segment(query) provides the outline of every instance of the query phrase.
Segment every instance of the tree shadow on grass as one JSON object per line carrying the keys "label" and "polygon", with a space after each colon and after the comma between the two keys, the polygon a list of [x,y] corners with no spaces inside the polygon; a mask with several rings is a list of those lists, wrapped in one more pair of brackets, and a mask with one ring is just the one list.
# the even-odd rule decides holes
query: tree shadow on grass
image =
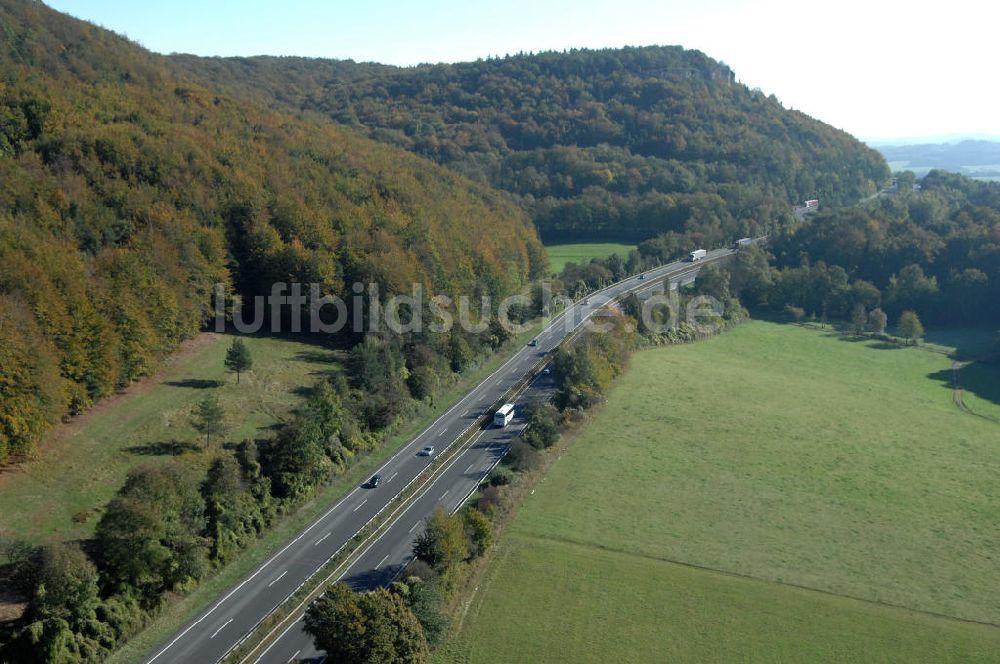
{"label": "tree shadow on grass", "polygon": [[311,363],[320,364],[327,364],[331,365],[336,364],[337,360],[336,356],[332,351],[314,350],[310,349],[297,352],[294,356],[295,360]]}
{"label": "tree shadow on grass", "polygon": [[138,455],[149,456],[179,456],[188,452],[198,451],[199,446],[193,443],[184,441],[163,441],[159,442],[128,447],[125,451]]}
{"label": "tree shadow on grass", "polygon": [[332,351],[316,350],[304,350],[297,352],[294,356],[295,360],[309,363],[318,366],[309,371],[309,375],[331,379],[343,371],[343,367],[337,356]]}
{"label": "tree shadow on grass", "polygon": [[823,335],[828,338],[833,338],[841,341],[855,343],[861,343],[871,341],[871,337],[853,334],[842,334],[834,332],[830,332]]}
{"label": "tree shadow on grass", "polygon": [[316,388],[306,385],[299,385],[289,389],[289,393],[290,393],[299,397],[306,399],[312,396]]}
{"label": "tree shadow on grass", "polygon": [[960,368],[955,372],[950,368],[931,373],[928,377],[941,383],[949,389],[954,389],[957,385],[964,393],[971,394],[985,401],[995,404],[1000,405],[1000,364],[996,361],[980,361],[971,363]]}
{"label": "tree shadow on grass", "polygon": [[930,342],[955,349],[951,356],[954,360],[963,361],[976,361],[986,359],[996,354],[995,340],[997,332],[991,328],[944,328],[928,330],[925,339]]}
{"label": "tree shadow on grass", "polygon": [[902,343],[896,343],[885,341],[878,341],[868,344],[870,348],[878,350],[898,350],[912,347]]}
{"label": "tree shadow on grass", "polygon": [[886,337],[876,337],[868,335],[860,335],[852,333],[845,333],[831,332],[825,335],[826,337],[849,343],[862,344],[869,348],[876,350],[896,350],[914,347],[902,341],[896,341]]}
{"label": "tree shadow on grass", "polygon": [[994,361],[990,362],[982,361],[972,363],[959,371],[959,381],[963,390],[969,392],[986,401],[1000,405],[1000,362]]}
{"label": "tree shadow on grass", "polygon": [[[285,420],[280,420],[268,424],[257,427],[257,431],[278,431],[282,429],[286,424]],[[257,443],[260,444],[263,440],[257,440]]]}
{"label": "tree shadow on grass", "polygon": [[183,380],[166,381],[164,384],[169,386],[196,389],[204,389],[217,388],[222,386],[223,382],[218,380],[200,379],[181,379]]}

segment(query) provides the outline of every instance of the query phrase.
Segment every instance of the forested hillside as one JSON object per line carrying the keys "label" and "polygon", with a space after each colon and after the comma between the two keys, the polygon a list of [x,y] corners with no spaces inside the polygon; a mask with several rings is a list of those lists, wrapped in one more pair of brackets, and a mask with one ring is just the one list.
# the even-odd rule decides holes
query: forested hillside
{"label": "forested hillside", "polygon": [[903,186],[899,195],[887,196],[862,207],[817,213],[794,231],[772,237],[771,244],[778,268],[768,276],[755,269],[746,298],[750,304],[765,304],[779,310],[786,306],[802,307],[806,313],[846,318],[854,312],[882,308],[894,322],[903,311],[914,310],[921,318],[941,326],[1000,324],[1000,185],[934,170],[921,180],[921,190],[913,193]]}
{"label": "forested hillside", "polygon": [[736,82],[733,70],[701,53],[676,47],[646,47],[515,56],[467,63],[406,68],[298,58],[204,58],[173,56],[175,62],[237,94],[264,92],[283,104],[319,111],[382,142],[397,145],[445,164],[458,172],[516,194],[546,239],[609,239],[641,241],[667,231],[701,233],[708,241],[764,232],[791,222],[790,205],[812,197],[831,205],[850,204],[874,192],[890,173],[880,155],[846,134],[796,111],[784,109],[777,100]]}
{"label": "forested hillside", "polygon": [[524,212],[493,191],[405,151],[361,137],[322,118],[267,107],[269,103],[223,96],[169,62],[110,32],[70,18],[31,0],[0,1],[0,462],[27,453],[47,426],[150,371],[159,359],[208,321],[212,284],[223,283],[245,296],[268,292],[272,281],[319,282],[326,293],[341,293],[354,281],[377,282],[384,293],[408,292],[413,281],[434,292],[507,294],[544,268],[543,252]]}

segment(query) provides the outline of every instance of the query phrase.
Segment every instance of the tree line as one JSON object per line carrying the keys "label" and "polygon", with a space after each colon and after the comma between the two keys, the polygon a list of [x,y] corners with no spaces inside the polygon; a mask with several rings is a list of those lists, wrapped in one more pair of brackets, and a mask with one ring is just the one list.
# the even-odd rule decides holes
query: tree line
{"label": "tree line", "polygon": [[921,180],[921,189],[881,198],[868,207],[833,210],[819,213],[801,225],[773,237],[769,242],[775,268],[765,275],[763,269],[756,270],[748,303],[777,310],[787,305],[799,306],[818,317],[849,319],[856,308],[881,309],[894,321],[907,311],[916,312],[925,322],[947,326],[1000,324],[1000,242],[1000,184],[934,171]]}
{"label": "tree line", "polygon": [[[358,594],[342,583],[334,584],[306,611],[305,630],[331,659],[349,664],[399,663],[418,664],[429,660],[431,650],[441,642],[465,587],[461,584],[473,563],[492,547],[498,518],[519,500],[514,490],[520,476],[531,476],[566,427],[579,420],[584,412],[600,402],[616,377],[623,371],[631,354],[643,345],[691,341],[712,332],[699,331],[686,322],[671,330],[646,329],[640,311],[642,304],[635,296],[625,299],[620,310],[604,309],[600,320],[609,325],[605,334],[588,334],[557,351],[550,366],[557,385],[552,402],[536,401],[523,405],[528,426],[521,436],[516,438],[501,463],[480,486],[468,505],[451,515],[440,506],[426,519],[425,527],[414,543],[412,561],[397,581],[388,587]],[[729,304],[719,320],[720,329],[740,322],[747,314],[730,293],[730,270],[706,266],[694,286],[678,294],[683,303],[696,296],[709,295]],[[597,259],[591,265],[603,265],[605,261]]]}
{"label": "tree line", "polygon": [[[7,542],[8,570],[19,593],[29,601],[21,619],[0,626],[0,660],[21,662],[102,661],[162,608],[172,593],[183,593],[252,544],[276,520],[312,496],[318,488],[345,474],[359,459],[383,446],[387,438],[422,404],[427,404],[465,372],[510,341],[511,333],[494,319],[483,335],[454,331],[408,336],[368,336],[349,352],[345,370],[316,382],[296,416],[281,426],[270,438],[225,444],[224,413],[215,397],[208,396],[195,406],[191,421],[206,442],[207,455],[185,456],[135,469],[103,511],[92,540],[83,550],[76,542],[34,547],[14,539]],[[461,523],[473,533],[466,544],[425,556],[436,569],[442,570],[456,561],[455,555],[471,556],[489,546],[489,524],[467,512]],[[238,337],[226,352],[225,364],[232,372],[252,370],[252,356]],[[409,599],[434,606],[421,590],[414,590]]]}
{"label": "tree line", "polygon": [[545,254],[524,212],[500,194],[402,150],[357,136],[355,132],[296,112],[274,110],[266,100],[236,99],[121,37],[28,0],[12,0],[0,8],[0,182],[0,441],[0,464],[30,456],[47,428],[156,369],[161,359],[213,318],[212,293],[214,284],[251,302],[278,281],[320,284],[321,295],[348,293],[352,282],[376,283],[384,295],[407,293],[416,282],[432,293],[502,296],[516,291],[545,269]]}

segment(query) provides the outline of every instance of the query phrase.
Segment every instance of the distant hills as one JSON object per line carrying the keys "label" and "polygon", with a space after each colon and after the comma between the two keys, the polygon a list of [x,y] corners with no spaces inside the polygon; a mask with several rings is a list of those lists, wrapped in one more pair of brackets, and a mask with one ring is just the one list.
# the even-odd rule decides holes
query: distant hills
{"label": "distant hills", "polygon": [[875,146],[877,150],[884,156],[894,170],[909,170],[921,177],[932,169],[941,169],[977,178],[993,178],[1000,179],[1000,142],[985,140],[963,140],[954,142]]}
{"label": "distant hills", "polygon": [[645,47],[512,56],[466,63],[402,68],[340,61],[293,58],[207,58],[174,55],[171,60],[195,76],[215,82],[228,93],[257,99],[262,93],[280,106],[319,112],[376,140],[423,155],[471,178],[510,192],[531,215],[543,238],[551,240],[610,239],[640,241],[665,232],[698,232],[706,243],[762,232],[791,222],[791,204],[817,197],[829,205],[849,204],[875,192],[890,174],[880,155],[847,134],[796,111],[786,110],[777,100],[736,82],[733,70],[701,53],[679,47]]}

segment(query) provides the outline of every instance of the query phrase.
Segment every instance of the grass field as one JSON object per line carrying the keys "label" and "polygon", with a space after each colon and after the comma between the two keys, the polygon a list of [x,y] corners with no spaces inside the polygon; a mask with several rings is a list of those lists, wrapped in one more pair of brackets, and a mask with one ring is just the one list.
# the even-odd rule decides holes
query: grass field
{"label": "grass field", "polygon": [[994,661],[1000,649],[1000,629],[934,615],[1000,624],[1000,552],[1000,426],[959,411],[952,403],[950,385],[938,378],[952,363],[942,354],[846,340],[824,331],[754,321],[707,342],[642,352],[610,394],[606,404],[539,485],[501,539],[496,557],[473,600],[460,630],[435,657],[442,662],[565,661]]}
{"label": "grass field", "polygon": [[435,406],[424,403],[418,406],[403,426],[389,436],[384,446],[370,455],[359,459],[337,481],[319,488],[315,494],[292,513],[277,522],[250,547],[244,550],[229,564],[202,582],[196,589],[164,607],[150,625],[113,654],[106,664],[137,664],[149,658],[150,650],[178,631],[188,620],[211,604],[269,557],[308,524],[316,519],[349,491],[367,478],[406,443],[437,419],[439,415],[465,396],[471,388],[492,373],[518,349],[539,333],[541,326],[540,320],[513,339],[510,344],[491,356],[485,357],[478,366],[463,373],[449,386],[445,386],[435,398]]}
{"label": "grass field", "polygon": [[228,440],[267,436],[267,429],[286,416],[301,401],[303,392],[320,374],[335,369],[334,353],[317,346],[285,339],[246,337],[255,364],[252,372],[243,374],[238,386],[235,375],[227,373],[222,365],[229,338],[215,339],[203,336],[194,343],[197,347],[172,358],[159,375],[100,405],[77,420],[56,428],[36,460],[0,475],[0,532],[37,542],[86,538],[92,534],[102,508],[122,484],[128,471],[139,464],[160,462],[182,452],[209,459],[211,450],[203,450],[203,441],[190,425],[190,413],[194,405],[210,392],[216,393],[227,414]]}
{"label": "grass field", "polygon": [[573,244],[546,245],[546,250],[549,257],[551,272],[559,274],[568,262],[580,264],[587,263],[593,258],[606,258],[614,254],[618,254],[625,258],[631,250],[635,249],[635,245],[616,243],[581,243]]}

